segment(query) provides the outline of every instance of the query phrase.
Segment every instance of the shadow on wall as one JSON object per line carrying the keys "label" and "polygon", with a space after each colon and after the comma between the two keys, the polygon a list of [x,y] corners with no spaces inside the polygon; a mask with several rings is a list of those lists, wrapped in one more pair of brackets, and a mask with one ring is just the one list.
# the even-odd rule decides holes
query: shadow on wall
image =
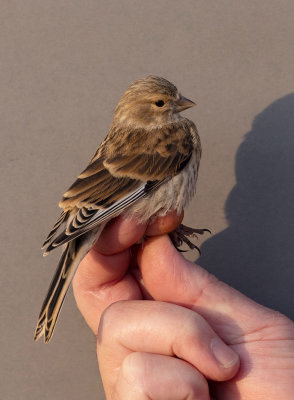
{"label": "shadow on wall", "polygon": [[269,307],[276,309],[294,319],[294,137],[294,94],[289,94],[273,103],[255,118],[251,131],[245,135],[245,139],[238,150],[236,158],[236,175],[237,183],[229,195],[225,207],[226,214],[229,224],[228,228],[209,239],[201,246],[202,256],[196,261],[219,278],[223,280],[255,300]]}

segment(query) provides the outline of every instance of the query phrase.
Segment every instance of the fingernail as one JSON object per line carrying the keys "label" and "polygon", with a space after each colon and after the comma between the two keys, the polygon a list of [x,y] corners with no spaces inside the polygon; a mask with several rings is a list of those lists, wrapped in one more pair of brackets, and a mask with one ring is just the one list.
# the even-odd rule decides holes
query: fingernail
{"label": "fingernail", "polygon": [[219,364],[224,368],[229,368],[236,364],[239,358],[237,354],[226,345],[218,338],[215,338],[211,340],[211,350]]}

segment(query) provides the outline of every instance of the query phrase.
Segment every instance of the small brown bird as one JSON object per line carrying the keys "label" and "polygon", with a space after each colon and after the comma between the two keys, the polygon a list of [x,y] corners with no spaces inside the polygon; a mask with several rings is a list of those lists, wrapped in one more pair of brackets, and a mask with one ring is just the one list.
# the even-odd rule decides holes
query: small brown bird
{"label": "small brown bird", "polygon": [[[134,217],[140,222],[145,222],[157,216],[163,216],[174,209],[180,214],[195,192],[196,182],[201,153],[201,143],[195,124],[178,113],[196,104],[183,97],[172,83],[161,77],[149,76],[131,84],[121,98],[115,110],[112,124],[109,133],[98,149],[87,167],[65,193],[59,204],[63,211],[48,236],[43,246],[45,255],[58,246],[64,245],[63,253],[41,309],[35,333],[34,340],[38,340],[43,334],[45,343],[50,340],[65,296],[78,265],[97,240],[106,223],[111,219],[121,214]],[[187,237],[198,233],[202,234],[206,229],[193,229],[182,225],[170,235],[177,248],[184,242],[191,248],[197,248]]]}

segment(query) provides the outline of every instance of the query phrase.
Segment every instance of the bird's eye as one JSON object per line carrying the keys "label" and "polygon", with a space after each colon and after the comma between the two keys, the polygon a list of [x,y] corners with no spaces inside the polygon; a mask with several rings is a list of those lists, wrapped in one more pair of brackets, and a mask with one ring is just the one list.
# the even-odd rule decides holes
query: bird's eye
{"label": "bird's eye", "polygon": [[163,100],[159,100],[155,102],[155,103],[157,107],[161,107],[165,104]]}

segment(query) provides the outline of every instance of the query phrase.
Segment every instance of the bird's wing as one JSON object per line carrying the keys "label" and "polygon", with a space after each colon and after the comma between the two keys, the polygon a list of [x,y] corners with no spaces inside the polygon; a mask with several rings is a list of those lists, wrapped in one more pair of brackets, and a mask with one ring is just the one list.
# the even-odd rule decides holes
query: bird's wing
{"label": "bird's wing", "polygon": [[[134,131],[126,132],[111,131],[107,139],[101,146],[87,167],[64,195],[60,203],[64,211],[48,236],[43,246],[46,253],[58,246],[70,241],[88,231],[97,225],[119,214],[132,204],[149,193],[183,169],[190,159],[194,146],[191,136],[183,126],[178,124],[171,124],[167,128],[156,131]],[[62,223],[66,221],[66,227],[61,233],[56,235]]]}
{"label": "bird's wing", "polygon": [[195,126],[192,122],[185,119],[179,122],[170,124],[160,128],[149,130],[139,129],[121,133],[121,129],[113,130],[110,144],[105,147],[105,158],[104,165],[108,168],[110,172],[116,176],[125,176],[142,181],[150,181],[164,179],[175,175],[185,166],[191,156],[193,150],[196,145],[193,138],[197,131]]}

